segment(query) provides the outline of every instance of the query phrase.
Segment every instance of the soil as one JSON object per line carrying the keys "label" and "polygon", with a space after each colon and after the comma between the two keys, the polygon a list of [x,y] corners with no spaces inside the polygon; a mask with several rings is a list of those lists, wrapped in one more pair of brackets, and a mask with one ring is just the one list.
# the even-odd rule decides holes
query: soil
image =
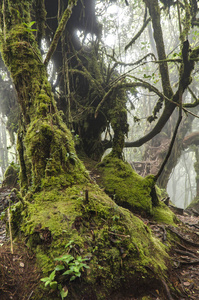
{"label": "soil", "polygon": [[0,299],[3,300],[26,300],[30,299],[34,292],[34,291],[40,283],[41,274],[36,267],[36,260],[34,254],[22,243],[16,243],[13,240],[13,252],[11,246],[11,240],[9,234],[9,227],[7,217],[8,212],[8,208],[17,201],[14,193],[10,189],[4,188],[0,188]]}
{"label": "soil", "polygon": [[[172,266],[168,268],[169,276],[169,282],[162,281],[162,289],[156,287],[144,292],[140,290],[140,294],[149,295],[146,298],[130,296],[126,297],[119,295],[115,296],[114,300],[118,299],[131,300],[151,299],[152,300],[162,300],[163,297],[159,290],[164,290],[164,299],[174,300],[199,299],[199,214],[195,211],[184,212],[171,207],[171,209],[175,211],[176,215],[179,220],[179,227],[174,227],[156,223],[146,219],[142,220],[149,225],[156,236],[166,245],[168,236],[173,239],[170,255],[172,262]],[[29,300],[34,298],[34,292],[40,284],[41,273],[37,270],[35,257],[33,253],[26,247],[24,243],[19,243],[13,242],[13,254],[11,247],[11,240],[9,236],[9,223],[6,216],[9,206],[16,201],[15,196],[10,189],[0,188],[0,213],[5,212],[5,217],[2,216],[0,220],[0,300]]]}

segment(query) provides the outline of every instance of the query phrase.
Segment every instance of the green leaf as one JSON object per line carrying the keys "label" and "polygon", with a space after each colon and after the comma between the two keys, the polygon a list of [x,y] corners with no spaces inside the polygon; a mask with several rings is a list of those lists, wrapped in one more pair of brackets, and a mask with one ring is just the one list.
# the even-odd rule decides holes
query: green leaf
{"label": "green leaf", "polygon": [[58,261],[62,261],[68,264],[70,261],[74,260],[74,257],[69,254],[65,254],[67,255],[63,255],[62,257],[55,258],[54,260]]}
{"label": "green leaf", "polygon": [[56,290],[57,286],[57,281],[52,281],[50,284],[51,289]]}
{"label": "green leaf", "polygon": [[64,265],[58,265],[55,267],[55,271],[60,271],[64,269],[65,269]]}
{"label": "green leaf", "polygon": [[81,272],[75,272],[75,276],[78,277],[82,276],[81,275]]}
{"label": "green leaf", "polygon": [[63,288],[62,289],[60,292],[60,293],[62,300],[66,297],[67,297],[68,293],[68,291],[67,287]]}
{"label": "green leaf", "polygon": [[75,240],[71,240],[68,244],[65,245],[65,248],[70,247],[68,246],[72,246],[71,245],[74,241]]}
{"label": "green leaf", "polygon": [[[90,269],[91,268],[87,265],[84,265],[84,268]],[[102,268],[103,270],[103,267]]]}
{"label": "green leaf", "polygon": [[70,281],[71,281],[75,280],[76,276],[72,276],[70,279]]}
{"label": "green leaf", "polygon": [[55,271],[56,273],[55,269],[49,276],[49,280],[52,281],[53,281],[55,277]]}
{"label": "green leaf", "polygon": [[79,266],[75,266],[73,269],[74,272],[79,272],[80,268]]}
{"label": "green leaf", "polygon": [[50,281],[49,280],[45,282],[45,288],[49,283],[50,285]]}
{"label": "green leaf", "polygon": [[66,271],[61,275],[69,275],[73,273],[73,270],[72,271],[71,269]]}
{"label": "green leaf", "polygon": [[48,281],[49,279],[49,277],[47,277],[39,279],[44,282]]}
{"label": "green leaf", "polygon": [[29,23],[28,26],[29,27],[31,28],[36,22],[37,21],[33,21]]}

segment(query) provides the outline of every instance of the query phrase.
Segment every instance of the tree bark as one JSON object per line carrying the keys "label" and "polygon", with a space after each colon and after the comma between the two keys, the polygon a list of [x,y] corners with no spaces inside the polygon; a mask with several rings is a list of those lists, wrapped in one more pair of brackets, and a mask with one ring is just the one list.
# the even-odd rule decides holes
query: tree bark
{"label": "tree bark", "polygon": [[31,1],[7,1],[1,2],[1,24],[4,35],[2,39],[2,56],[7,67],[10,72],[17,94],[19,103],[21,108],[21,120],[20,129],[18,135],[18,147],[21,169],[21,186],[23,190],[27,190],[31,186],[38,188],[48,180],[50,176],[60,176],[64,174],[69,174],[65,178],[65,185],[68,185],[76,176],[76,171],[84,173],[84,168],[75,153],[74,145],[70,131],[68,129],[62,121],[56,106],[49,82],[47,72],[33,34],[28,26],[30,22],[30,17]]}

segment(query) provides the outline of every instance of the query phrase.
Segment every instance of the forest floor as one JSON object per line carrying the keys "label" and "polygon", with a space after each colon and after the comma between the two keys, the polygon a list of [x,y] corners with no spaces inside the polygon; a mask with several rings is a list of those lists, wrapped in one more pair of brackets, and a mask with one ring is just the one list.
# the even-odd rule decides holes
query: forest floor
{"label": "forest floor", "polygon": [[[153,222],[147,219],[143,220],[152,230],[155,236],[159,238],[164,244],[167,244],[167,238],[169,234],[169,240],[173,240],[170,255],[172,262],[172,266],[169,270],[169,283],[165,284],[165,299],[173,300],[171,299],[184,300],[190,299],[199,300],[199,213],[193,211],[188,213],[177,209],[176,217],[180,220],[178,228]],[[13,254],[11,247],[11,241],[9,235],[9,227],[5,221],[0,219],[0,300],[30,300],[34,295],[34,291],[40,284],[41,275],[38,271],[36,267],[34,254],[23,244],[13,242]],[[0,215],[3,211],[8,210],[10,200],[12,203],[16,201],[15,196],[10,189],[0,188]],[[123,300],[142,300],[140,299],[162,300],[158,290],[149,290],[147,298],[122,297]],[[179,290],[178,296],[171,290]]]}

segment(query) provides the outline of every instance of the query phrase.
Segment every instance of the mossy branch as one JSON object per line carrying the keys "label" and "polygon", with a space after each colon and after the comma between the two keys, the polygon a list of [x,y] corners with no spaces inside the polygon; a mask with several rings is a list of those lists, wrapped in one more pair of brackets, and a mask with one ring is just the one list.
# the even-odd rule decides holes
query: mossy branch
{"label": "mossy branch", "polygon": [[187,108],[192,108],[197,106],[198,104],[199,106],[199,100],[194,93],[190,87],[188,87],[188,91],[189,91],[191,95],[194,100],[194,102],[190,103],[185,103],[183,106]]}
{"label": "mossy branch", "polygon": [[[163,127],[166,123],[169,117],[172,113],[176,106],[180,108],[181,107],[181,103],[177,102],[179,98],[179,89],[171,100],[167,97],[165,95],[152,85],[136,77],[132,76],[130,77],[132,77],[136,80],[141,82],[130,82],[122,83],[120,82],[111,89],[108,93],[113,92],[114,89],[122,89],[120,88],[126,89],[131,88],[142,87],[147,89],[151,92],[152,92],[156,93],[159,97],[166,100],[167,101],[165,107],[161,116],[157,123],[151,131],[143,137],[138,140],[131,142],[125,142],[124,148],[125,147],[139,147],[154,137],[161,131]],[[199,118],[199,117],[190,111],[185,108],[190,106],[191,108],[191,104],[187,105],[189,104],[183,104],[182,106],[182,110],[186,113],[187,113],[197,118]],[[110,141],[104,141],[104,149],[107,149],[112,147],[112,142]],[[103,103],[106,99],[106,97],[103,101]]]}
{"label": "mossy branch", "polygon": [[84,71],[76,69],[69,69],[69,73],[74,73],[79,74],[83,76],[88,80],[91,87],[95,89],[93,90],[97,89],[97,91],[101,94],[99,95],[103,95],[104,92],[102,88],[98,83],[96,79],[95,81],[95,78],[91,76],[91,75],[85,67],[84,66]]}
{"label": "mossy branch", "polygon": [[[160,132],[167,122],[169,118],[172,114],[176,106],[181,106],[180,101],[182,95],[185,90],[187,89],[191,82],[191,74],[194,68],[194,61],[191,61],[191,59],[195,59],[198,57],[199,53],[199,47],[196,47],[191,53],[190,58],[189,55],[189,45],[188,41],[183,42],[182,54],[183,62],[181,66],[181,71],[178,90],[176,92],[174,96],[170,97],[168,95],[168,90],[163,88],[164,93],[164,97],[167,101],[165,103],[165,107],[160,118],[152,130],[147,134],[138,140],[133,142],[128,143],[127,147],[138,147],[142,145],[153,138],[154,137]],[[193,115],[190,111],[189,113]],[[151,2],[155,1],[157,0],[154,0]],[[184,107],[183,110],[185,110]]]}
{"label": "mossy branch", "polygon": [[[108,99],[110,95],[113,91],[114,90],[118,87],[118,84],[116,84],[112,86],[108,91],[109,92],[106,92],[104,96],[98,105],[95,111],[95,117],[96,119],[100,108],[104,102]],[[122,88],[121,86],[120,88]]]}
{"label": "mossy branch", "polygon": [[66,9],[63,14],[62,18],[56,31],[54,37],[47,54],[44,63],[46,65],[48,65],[49,62],[57,47],[60,37],[63,32],[68,21],[72,13],[72,9],[74,5],[73,1],[70,1],[67,8]]}
{"label": "mossy branch", "polygon": [[143,25],[139,31],[138,32],[133,38],[125,47],[125,51],[127,51],[129,47],[131,47],[134,42],[135,44],[135,42],[140,36],[148,24],[151,20],[151,18],[149,18],[145,21],[144,21]]}
{"label": "mossy branch", "polygon": [[192,17],[191,15],[190,6],[187,0],[184,0],[185,6],[185,17],[183,21],[184,25],[184,27],[180,35],[180,39],[182,43],[186,40],[185,39],[189,32],[191,27],[191,17]]}
{"label": "mossy branch", "polygon": [[[118,65],[123,66],[133,66],[138,65],[148,58],[149,57],[153,58],[155,60],[153,61],[152,61],[149,62],[153,62],[157,59],[156,58],[154,54],[153,53],[149,53],[147,54],[143,57],[137,61],[133,63],[126,63],[121,61],[117,61],[113,55],[107,54],[107,57],[109,57],[116,63],[114,64],[112,69],[116,68]],[[144,63],[148,63],[149,61],[147,61]]]}
{"label": "mossy branch", "polygon": [[101,84],[101,80],[98,79],[100,78],[95,79],[83,64],[81,60],[78,56],[72,44],[73,51],[78,63],[81,65],[82,69],[82,70],[75,69],[69,70],[69,72],[78,73],[84,76],[90,83],[93,88],[98,90],[98,92],[99,92],[101,96],[102,94],[103,96],[104,92],[103,88]]}

